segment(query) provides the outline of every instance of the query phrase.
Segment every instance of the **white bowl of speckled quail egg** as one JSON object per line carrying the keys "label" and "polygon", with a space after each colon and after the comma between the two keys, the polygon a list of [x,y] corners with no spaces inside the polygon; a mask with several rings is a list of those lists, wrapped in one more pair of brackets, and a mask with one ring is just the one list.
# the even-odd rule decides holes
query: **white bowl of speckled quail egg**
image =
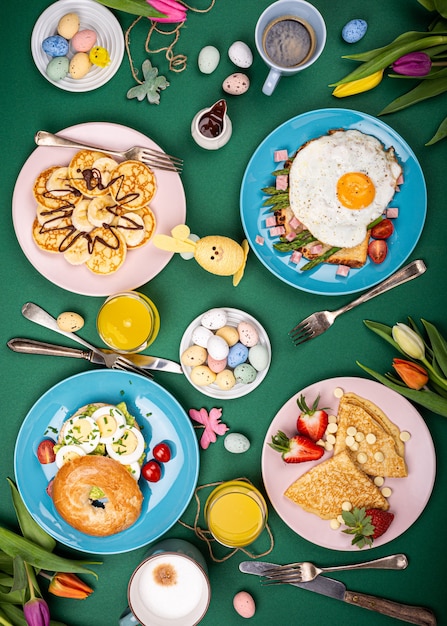
{"label": "white bowl of speckled quail egg", "polygon": [[260,385],[266,376],[271,362],[271,345],[266,331],[256,319],[244,311],[232,308],[213,308],[206,311],[193,320],[185,331],[180,344],[180,359],[186,377],[193,387],[208,396],[219,399],[234,399],[250,393]]}

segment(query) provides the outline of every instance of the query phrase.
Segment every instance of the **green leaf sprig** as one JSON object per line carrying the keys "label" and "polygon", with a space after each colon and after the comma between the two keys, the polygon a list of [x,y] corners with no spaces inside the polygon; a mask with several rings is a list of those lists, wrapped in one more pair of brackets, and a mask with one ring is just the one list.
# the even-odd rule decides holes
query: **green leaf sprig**
{"label": "green leaf sprig", "polygon": [[135,15],[146,17],[166,17],[166,15],[156,10],[145,0],[96,0],[101,4],[110,8]]}
{"label": "green leaf sprig", "polygon": [[408,317],[409,325],[423,340],[425,348],[425,356],[421,359],[412,359],[393,338],[392,327],[376,322],[364,320],[365,325],[371,330],[391,345],[409,360],[420,364],[426,369],[429,380],[426,386],[419,390],[409,388],[405,383],[389,373],[383,375],[362,364],[357,360],[357,364],[366,372],[378,381],[416,403],[443,417],[447,417],[447,342],[438,329],[431,323],[423,319],[421,321],[425,332],[421,332],[413,320]]}

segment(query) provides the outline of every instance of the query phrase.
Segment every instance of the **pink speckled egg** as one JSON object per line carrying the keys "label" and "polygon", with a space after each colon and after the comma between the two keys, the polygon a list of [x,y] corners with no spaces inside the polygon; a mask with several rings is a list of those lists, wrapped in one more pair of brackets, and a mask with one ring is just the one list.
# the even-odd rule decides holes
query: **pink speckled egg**
{"label": "pink speckled egg", "polygon": [[224,91],[230,95],[235,95],[235,96],[244,94],[249,88],[250,84],[249,78],[245,74],[237,72],[232,74],[226,78],[223,82],[222,87]]}
{"label": "pink speckled egg", "polygon": [[207,364],[211,371],[217,374],[218,373],[224,370],[227,364],[227,360],[226,358],[218,360],[219,359],[215,359],[209,355],[208,354]]}
{"label": "pink speckled egg", "polygon": [[73,49],[77,52],[89,52],[91,48],[95,45],[97,37],[96,32],[90,29],[86,29],[76,32],[71,41],[71,45]]}
{"label": "pink speckled egg", "polygon": [[259,340],[259,336],[257,331],[255,327],[250,323],[245,321],[241,321],[238,325],[237,329],[239,334],[239,339],[241,343],[247,347],[252,347],[257,344]]}
{"label": "pink speckled egg", "polygon": [[236,611],[241,617],[246,618],[250,618],[254,616],[256,609],[254,599],[248,592],[242,591],[237,593],[234,597],[233,601],[233,605]]}

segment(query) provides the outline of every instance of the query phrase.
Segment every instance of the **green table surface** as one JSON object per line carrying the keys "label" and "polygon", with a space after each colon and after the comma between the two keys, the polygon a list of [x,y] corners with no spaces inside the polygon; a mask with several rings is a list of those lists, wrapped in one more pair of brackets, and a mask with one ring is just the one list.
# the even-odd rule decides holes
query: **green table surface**
{"label": "green table surface", "polygon": [[[153,64],[170,80],[158,106],[125,98],[127,90],[135,84],[126,55],[114,79],[95,91],[74,94],[54,87],[36,69],[30,51],[31,30],[49,0],[13,3],[3,8],[1,48],[3,83],[1,124],[2,248],[1,339],[2,451],[0,455],[0,516],[2,525],[17,528],[6,477],[13,477],[14,440],[29,409],[46,390],[67,377],[92,368],[86,361],[14,354],[5,345],[15,335],[71,345],[69,341],[23,319],[20,309],[26,300],[38,303],[56,316],[64,310],[77,310],[86,320],[80,335],[98,345],[94,318],[104,298],[78,295],[55,286],[35,270],[18,245],[11,218],[11,202],[14,184],[24,162],[35,147],[33,137],[38,128],[56,132],[71,125],[92,121],[104,121],[127,125],[151,137],[168,152],[185,158],[183,179],[187,202],[187,224],[197,235],[224,234],[240,242],[244,235],[239,212],[239,193],[244,170],[257,145],[282,122],[307,111],[329,107],[350,108],[376,116],[386,104],[409,88],[410,82],[386,80],[375,90],[343,100],[334,98],[328,85],[346,74],[355,65],[341,56],[385,45],[405,30],[425,30],[430,20],[427,11],[414,0],[378,0],[371,2],[315,0],[327,23],[327,43],[321,58],[302,75],[282,79],[271,98],[260,92],[267,71],[254,46],[254,26],[268,0],[217,0],[210,13],[190,13],[175,50],[187,56],[187,69],[181,73],[170,72],[163,54],[150,55]],[[186,409],[223,407],[222,419],[232,431],[245,433],[252,445],[247,453],[230,458],[221,438],[201,454],[199,485],[245,475],[263,490],[260,459],[265,432],[278,410],[290,397],[309,384],[336,376],[362,376],[357,359],[384,373],[390,369],[393,351],[364,327],[363,318],[387,323],[426,318],[447,332],[445,250],[447,223],[445,184],[447,142],[425,147],[444,115],[446,94],[382,119],[398,132],[416,153],[425,175],[428,193],[428,213],[423,233],[410,259],[423,258],[429,268],[425,275],[346,314],[323,336],[296,349],[286,332],[314,310],[337,308],[351,300],[352,296],[321,296],[294,289],[272,275],[251,251],[242,282],[235,289],[230,278],[214,276],[176,254],[166,268],[140,289],[156,301],[161,315],[161,331],[149,352],[177,360],[181,334],[195,316],[214,306],[236,307],[256,316],[270,335],[273,355],[270,369],[264,383],[252,393],[236,400],[216,401],[195,390],[182,375],[160,374],[156,378]],[[268,559],[280,563],[308,559],[325,566],[404,552],[411,563],[405,572],[348,572],[337,575],[351,589],[433,609],[440,624],[447,624],[442,563],[446,555],[443,523],[447,513],[446,497],[447,443],[445,419],[420,408],[435,443],[437,472],[433,493],[422,515],[405,533],[387,545],[359,553],[333,551],[313,544],[291,531],[271,507],[269,520],[275,546]],[[206,545],[178,523],[166,535],[192,540],[208,559],[212,598],[203,625],[245,624],[231,604],[236,592],[247,589],[255,598],[257,609],[253,623],[266,626],[277,622],[319,626],[325,623],[379,625],[393,624],[394,619],[291,587],[261,588],[256,578],[239,573],[238,564],[247,557],[240,552],[224,562],[214,562],[207,553]],[[125,605],[129,577],[147,549],[143,548],[122,554],[103,557],[93,596],[84,601],[49,598],[52,616],[73,626],[105,626],[116,624]],[[235,40],[245,41],[254,52],[254,63],[247,71],[252,85],[241,97],[226,97],[234,135],[225,147],[212,153],[197,146],[190,136],[190,123],[196,112],[223,97],[222,80],[235,71],[226,51]],[[351,46],[341,39],[342,25],[356,16],[366,19],[370,27],[363,41]],[[214,74],[200,74],[197,61],[200,50],[211,43],[221,51],[221,61]],[[143,48],[148,24],[140,23],[132,33],[132,53],[137,68],[147,56]],[[133,22],[131,15],[115,12],[124,30]],[[192,520],[196,506],[191,503],[183,518]],[[59,544],[59,553],[82,557]]]}

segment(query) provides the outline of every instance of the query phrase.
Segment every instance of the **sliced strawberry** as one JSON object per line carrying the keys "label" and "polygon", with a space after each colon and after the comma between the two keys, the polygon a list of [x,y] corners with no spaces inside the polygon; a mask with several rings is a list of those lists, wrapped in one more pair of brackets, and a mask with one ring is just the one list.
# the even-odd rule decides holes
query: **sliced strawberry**
{"label": "sliced strawberry", "polygon": [[38,459],[41,464],[46,464],[53,463],[56,457],[54,449],[55,442],[50,439],[46,439],[41,441],[37,449],[37,455]]}
{"label": "sliced strawberry", "polygon": [[388,529],[394,519],[394,514],[388,511],[384,511],[379,509],[366,509],[366,515],[371,517],[371,524],[374,526],[373,539],[376,539],[384,534]]}
{"label": "sliced strawberry", "polygon": [[279,431],[276,435],[272,437],[272,442],[268,444],[276,451],[281,453],[282,459],[287,463],[297,463],[318,460],[324,453],[323,447],[318,445],[307,436],[300,435],[296,435],[290,438],[283,431]]}
{"label": "sliced strawberry", "polygon": [[354,507],[353,511],[343,511],[342,515],[347,528],[341,532],[354,535],[351,543],[361,549],[365,546],[371,547],[373,541],[385,533],[388,529],[394,518],[394,514],[390,512],[375,508],[367,509]]}
{"label": "sliced strawberry", "polygon": [[309,437],[314,441],[317,441],[321,439],[325,433],[328,423],[328,415],[325,409],[319,409],[318,405],[320,397],[319,394],[310,408],[309,408],[303,395],[301,395],[296,401],[301,412],[297,420],[297,429],[300,433]]}

